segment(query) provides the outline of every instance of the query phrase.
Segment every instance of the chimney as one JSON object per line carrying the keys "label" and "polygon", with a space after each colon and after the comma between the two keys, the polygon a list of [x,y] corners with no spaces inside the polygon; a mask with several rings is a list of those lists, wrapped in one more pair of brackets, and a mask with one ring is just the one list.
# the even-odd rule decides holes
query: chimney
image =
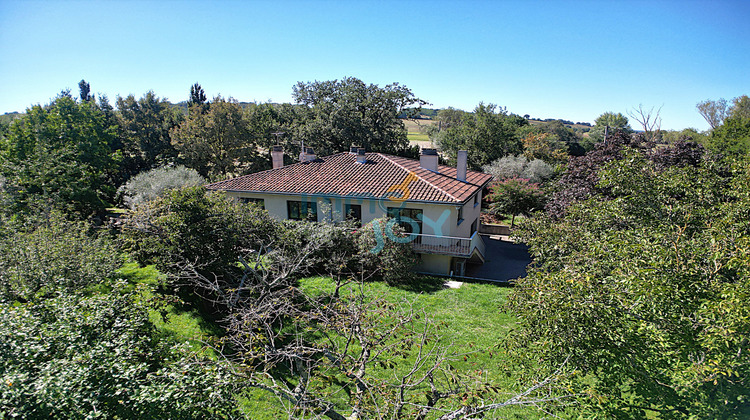
{"label": "chimney", "polygon": [[460,181],[464,182],[466,181],[467,169],[468,151],[464,150],[459,150],[457,154],[457,168],[456,179]]}
{"label": "chimney", "polygon": [[305,146],[300,154],[299,158],[300,162],[311,162],[317,159],[314,151],[312,148],[306,147]]}
{"label": "chimney", "polygon": [[283,159],[283,151],[282,146],[278,145],[276,145],[272,147],[272,153],[271,151],[272,159],[272,164],[274,169],[280,168],[284,166]]}
{"label": "chimney", "polygon": [[352,154],[357,154],[360,147],[360,146],[351,145],[349,153]]}
{"label": "chimney", "polygon": [[364,164],[367,160],[365,151],[367,150],[364,148],[358,148],[357,151],[356,163],[360,164]]}
{"label": "chimney", "polygon": [[420,167],[434,172],[438,172],[438,159],[437,150],[433,148],[423,148],[420,157]]}

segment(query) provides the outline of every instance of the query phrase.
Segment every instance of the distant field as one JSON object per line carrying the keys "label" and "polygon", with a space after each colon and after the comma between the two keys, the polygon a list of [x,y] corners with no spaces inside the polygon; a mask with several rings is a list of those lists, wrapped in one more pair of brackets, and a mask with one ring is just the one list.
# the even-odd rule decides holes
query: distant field
{"label": "distant field", "polygon": [[402,121],[406,127],[407,131],[411,133],[418,133],[423,132],[425,127],[437,124],[437,120],[422,120],[424,119],[417,120],[407,119],[403,119]]}
{"label": "distant field", "polygon": [[421,147],[436,147],[430,140],[429,137],[425,132],[426,127],[437,124],[437,121],[433,120],[421,120],[404,119],[402,120],[407,130],[407,137],[412,145],[417,145]]}

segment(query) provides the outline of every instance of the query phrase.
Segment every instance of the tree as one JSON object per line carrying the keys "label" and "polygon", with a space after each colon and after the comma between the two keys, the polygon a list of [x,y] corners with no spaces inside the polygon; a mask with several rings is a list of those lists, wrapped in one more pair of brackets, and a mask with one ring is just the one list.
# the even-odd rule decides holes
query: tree
{"label": "tree", "polygon": [[733,99],[733,103],[728,112],[728,117],[739,119],[750,119],[750,97],[747,95],[743,95]]}
{"label": "tree", "polygon": [[132,176],[144,171],[175,162],[176,152],[171,143],[170,130],[178,125],[182,121],[182,116],[177,110],[173,109],[167,100],[156,96],[153,91],[149,91],[138,100],[132,94],[124,98],[118,96],[116,103],[119,120],[119,132],[123,157],[122,168],[122,178],[123,182]]}
{"label": "tree", "polygon": [[660,115],[661,107],[654,113],[653,107],[649,110],[644,110],[642,105],[639,105],[637,109],[635,107],[632,111],[628,111],[628,114],[642,126],[646,141],[656,141],[660,135],[661,119]]}
{"label": "tree", "polygon": [[223,177],[248,173],[263,167],[267,163],[258,154],[258,140],[250,130],[243,109],[236,100],[216,97],[206,113],[191,113],[185,121],[171,131],[172,144],[179,154],[179,158],[189,167],[196,170],[203,176],[209,179],[217,179]]}
{"label": "tree", "polygon": [[548,214],[554,218],[562,217],[569,206],[576,202],[584,200],[594,194],[606,194],[604,188],[599,185],[599,169],[608,162],[623,159],[623,148],[632,143],[631,135],[625,131],[618,131],[608,135],[606,143],[597,143],[594,149],[583,156],[571,157],[565,170],[545,207]]}
{"label": "tree", "polygon": [[191,86],[190,92],[190,96],[188,100],[188,107],[195,105],[203,105],[207,99],[204,91],[200,84],[196,82],[195,84]]}
{"label": "tree", "polygon": [[10,418],[87,419],[93,415],[103,418],[238,418],[230,371],[226,365],[197,356],[185,345],[171,343],[157,334],[148,317],[149,308],[143,298],[132,292],[124,292],[125,285],[117,284],[112,294],[62,294],[34,304],[18,305],[1,302],[0,330],[3,339],[0,343],[0,375],[4,388],[0,396],[0,413]]}
{"label": "tree", "polygon": [[12,418],[90,419],[92,415],[102,418],[231,418],[236,415],[231,378],[226,365],[194,354],[185,343],[179,344],[157,332],[149,319],[149,313],[162,310],[167,301],[156,296],[146,299],[154,292],[113,280],[119,275],[115,270],[120,264],[119,253],[106,236],[92,236],[91,227],[81,222],[73,223],[54,213],[46,216],[27,217],[23,223],[17,220],[3,220],[0,224],[0,333],[0,379],[4,387],[0,395],[0,416]]}
{"label": "tree", "polygon": [[132,209],[141,204],[159,197],[166,193],[169,190],[192,186],[198,186],[206,183],[205,179],[198,174],[195,170],[186,168],[183,166],[175,167],[162,167],[138,174],[132,178],[118,190],[122,200],[126,205]]}
{"label": "tree", "polygon": [[81,101],[89,101],[93,99],[93,97],[90,93],[90,87],[89,83],[82,79],[79,83],[80,97]]}
{"label": "tree", "polygon": [[715,152],[727,155],[733,157],[746,156],[750,151],[750,118],[743,119],[743,118],[730,117],[726,119],[722,125],[713,130],[707,142],[707,147]]}
{"label": "tree", "polygon": [[65,220],[59,213],[53,213],[45,218],[33,217],[24,224],[17,222],[5,222],[0,235],[3,239],[0,245],[0,300],[27,302],[61,292],[70,293],[101,282],[113,273],[119,262],[117,251],[111,242],[105,238],[92,235],[89,227],[83,222],[73,222]]}
{"label": "tree", "polygon": [[532,160],[538,159],[551,164],[559,164],[567,162],[569,156],[568,154],[569,146],[548,133],[540,134],[529,134],[522,139],[524,147],[524,155],[527,159]]}
{"label": "tree", "polygon": [[17,202],[20,210],[40,201],[62,209],[69,213],[84,217],[103,212],[107,202],[114,197],[114,189],[109,182],[116,168],[116,160],[111,146],[114,142],[114,127],[108,126],[104,114],[93,101],[78,103],[68,95],[62,94],[50,104],[44,107],[37,105],[28,109],[25,116],[15,121],[12,125],[6,141],[0,144],[1,172],[10,182],[18,187]]}
{"label": "tree", "polygon": [[587,145],[583,146],[588,150],[592,150],[594,144],[601,142],[605,140],[605,133],[620,131],[623,131],[627,133],[632,133],[632,129],[628,122],[628,118],[620,113],[606,112],[596,118],[594,127],[589,132]]}
{"label": "tree", "polygon": [[454,125],[443,131],[434,139],[441,149],[450,160],[455,162],[456,155],[458,150],[469,150],[468,165],[474,169],[478,169],[487,164],[504,156],[521,152],[522,148],[521,140],[516,137],[516,130],[528,122],[522,118],[509,115],[506,110],[497,108],[494,104],[487,105],[480,103],[471,115],[459,125]]}
{"label": "tree", "polygon": [[554,175],[554,169],[548,164],[541,160],[537,159],[530,161],[524,156],[507,156],[494,161],[490,164],[482,167],[482,171],[492,175],[496,181],[501,181],[513,178],[522,178],[527,179],[533,183],[540,183],[550,178]]}
{"label": "tree", "polygon": [[511,228],[515,227],[515,217],[518,215],[524,215],[529,216],[535,211],[541,210],[544,206],[544,195],[537,184],[533,183],[526,179],[518,178],[511,178],[495,183],[492,188],[492,192],[488,198],[490,202],[490,212],[494,214],[511,214]]}
{"label": "tree", "polygon": [[715,129],[721,125],[728,114],[727,101],[722,98],[715,101],[708,99],[697,104],[696,107],[701,115],[710,125],[711,129]]}
{"label": "tree", "polygon": [[649,413],[664,418],[682,418],[688,415],[707,418],[739,418],[747,399],[750,356],[745,350],[750,326],[748,301],[740,297],[750,293],[748,253],[740,250],[750,237],[746,223],[736,224],[746,216],[750,169],[746,161],[732,174],[709,159],[695,160],[689,147],[671,165],[660,159],[651,160],[645,151],[625,147],[622,159],[610,161],[592,172],[596,174],[601,194],[595,192],[586,200],[574,202],[560,220],[540,216],[526,222],[515,234],[529,245],[535,264],[527,277],[518,281],[506,307],[518,316],[520,324],[511,343],[524,354],[534,358],[534,368],[549,372],[565,359],[573,372],[563,381],[573,392],[581,393],[581,415],[620,418],[644,418]]}
{"label": "tree", "polygon": [[348,150],[352,144],[364,147],[369,151],[400,154],[407,153],[410,148],[403,123],[397,117],[405,110],[410,109],[417,112],[426,102],[416,97],[407,87],[394,83],[381,87],[372,84],[368,85],[359,79],[352,77],[347,77],[341,80],[317,82],[299,82],[293,88],[292,96],[297,103],[302,104],[301,117],[290,136],[295,140],[303,140],[306,146],[314,148],[316,152],[322,155]]}

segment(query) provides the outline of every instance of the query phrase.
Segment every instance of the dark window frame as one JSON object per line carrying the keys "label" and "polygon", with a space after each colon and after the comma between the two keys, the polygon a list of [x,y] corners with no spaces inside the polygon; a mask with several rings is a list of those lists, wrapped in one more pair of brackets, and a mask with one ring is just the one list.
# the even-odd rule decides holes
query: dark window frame
{"label": "dark window frame", "polygon": [[314,201],[307,201],[287,200],[287,215],[289,220],[308,220],[317,221],[317,203]]}
{"label": "dark window frame", "polygon": [[361,224],[362,218],[362,212],[360,204],[344,204],[344,220],[358,220]]}

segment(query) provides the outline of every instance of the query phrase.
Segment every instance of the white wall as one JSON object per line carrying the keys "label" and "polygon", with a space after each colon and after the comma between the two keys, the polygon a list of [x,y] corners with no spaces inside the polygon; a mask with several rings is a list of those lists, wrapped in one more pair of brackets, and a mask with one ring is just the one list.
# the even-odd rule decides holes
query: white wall
{"label": "white wall", "polygon": [[[239,198],[264,198],[264,207],[272,217],[282,220],[287,218],[287,201],[298,201],[315,200],[317,204],[318,216],[317,221],[340,221],[343,217],[345,204],[357,204],[361,206],[362,223],[366,224],[374,219],[384,217],[388,207],[400,207],[402,202],[385,200],[315,197],[304,197],[296,195],[256,194],[228,192],[228,195]],[[471,223],[479,217],[481,206],[481,196],[479,196],[476,207],[472,198],[463,207],[464,220],[459,226],[457,222],[458,210],[456,205],[449,205],[422,203],[406,203],[403,208],[419,209],[423,211],[422,233],[436,235],[463,237],[471,237]]]}

